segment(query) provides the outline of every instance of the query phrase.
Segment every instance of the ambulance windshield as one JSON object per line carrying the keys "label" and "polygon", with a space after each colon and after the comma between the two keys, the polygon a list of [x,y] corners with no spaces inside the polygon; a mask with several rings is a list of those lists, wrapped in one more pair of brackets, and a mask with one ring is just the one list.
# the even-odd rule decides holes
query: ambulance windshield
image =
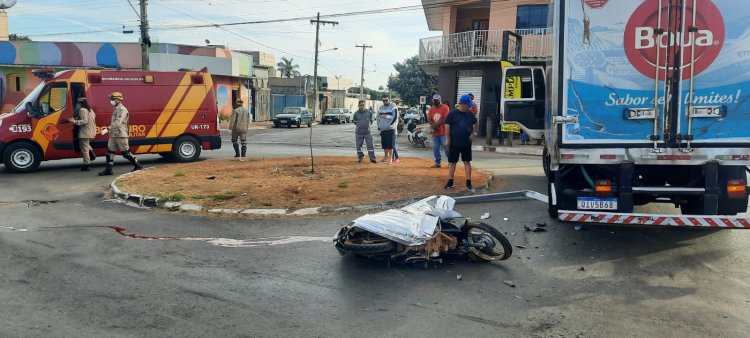
{"label": "ambulance windshield", "polygon": [[25,111],[25,105],[29,102],[33,102],[38,97],[40,93],[43,89],[46,83],[42,82],[28,95],[11,111],[11,113],[15,113],[19,111],[19,110],[24,111]]}

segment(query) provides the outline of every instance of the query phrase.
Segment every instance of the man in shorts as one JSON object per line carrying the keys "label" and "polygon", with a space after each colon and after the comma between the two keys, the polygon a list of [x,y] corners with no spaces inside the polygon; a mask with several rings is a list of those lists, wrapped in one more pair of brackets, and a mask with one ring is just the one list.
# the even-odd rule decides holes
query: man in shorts
{"label": "man in shorts", "polygon": [[458,104],[458,108],[450,112],[445,122],[445,131],[447,138],[449,173],[448,181],[444,187],[445,189],[449,189],[453,188],[456,165],[460,157],[463,162],[466,175],[466,190],[473,190],[471,180],[472,140],[477,136],[477,118],[471,113],[470,107],[472,102],[470,95],[462,95],[459,100]]}

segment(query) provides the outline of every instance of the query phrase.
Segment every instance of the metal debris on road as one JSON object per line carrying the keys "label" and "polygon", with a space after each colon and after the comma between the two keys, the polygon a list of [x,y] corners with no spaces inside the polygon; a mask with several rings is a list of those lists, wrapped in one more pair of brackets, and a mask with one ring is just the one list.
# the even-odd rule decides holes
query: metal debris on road
{"label": "metal debris on road", "polygon": [[579,267],[578,270],[579,271],[585,271],[586,270],[585,267],[581,266],[583,267]]}
{"label": "metal debris on road", "polygon": [[516,286],[513,281],[504,281],[505,284],[511,287],[515,288]]}
{"label": "metal debris on road", "polygon": [[583,229],[582,225],[576,225],[575,227],[574,225],[574,230],[579,231],[581,231]]}
{"label": "metal debris on road", "polygon": [[545,222],[543,223],[536,223],[536,226],[539,227],[546,227],[547,225],[547,223]]}
{"label": "metal debris on road", "polygon": [[458,280],[462,280],[463,276],[462,278],[462,275],[457,275],[456,278]]}
{"label": "metal debris on road", "polygon": [[515,245],[516,247],[522,249],[526,249],[526,247],[522,245]]}
{"label": "metal debris on road", "polygon": [[479,219],[486,219],[490,218],[490,213],[485,213],[479,217],[481,218]]}
{"label": "metal debris on road", "polygon": [[206,177],[206,179],[211,180],[213,180],[217,178],[217,176],[213,175],[211,176]]}
{"label": "metal debris on road", "polygon": [[509,219],[507,218],[503,218],[504,221],[509,221]]}

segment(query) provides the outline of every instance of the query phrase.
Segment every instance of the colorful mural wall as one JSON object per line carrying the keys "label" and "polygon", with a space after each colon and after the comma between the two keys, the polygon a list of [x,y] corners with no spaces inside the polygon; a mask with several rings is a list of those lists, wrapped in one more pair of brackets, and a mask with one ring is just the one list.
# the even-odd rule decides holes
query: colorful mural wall
{"label": "colorful mural wall", "polygon": [[131,69],[141,69],[141,53],[139,44],[111,43],[85,43],[63,42],[29,42],[13,41],[11,42],[0,42],[0,64],[11,65],[33,65],[79,67],[97,67]]}
{"label": "colorful mural wall", "polygon": [[[42,81],[31,74],[33,68],[50,67],[60,71],[69,68],[90,67],[129,69],[141,69],[141,52],[140,45],[135,43],[38,42],[0,41],[0,113],[9,111]],[[253,75],[253,60],[251,55],[231,51],[218,48],[168,44],[153,44],[149,51],[153,55],[171,54],[185,56],[195,56],[196,61],[184,57],[176,58],[177,64],[171,63],[152,70],[176,70],[180,68],[195,68],[195,64],[199,63],[203,65],[226,63],[227,67],[213,67],[217,72],[212,71],[220,112],[226,115],[232,114],[232,90],[236,90],[249,109],[251,103],[243,81]],[[223,62],[210,62],[210,58],[214,58]]]}

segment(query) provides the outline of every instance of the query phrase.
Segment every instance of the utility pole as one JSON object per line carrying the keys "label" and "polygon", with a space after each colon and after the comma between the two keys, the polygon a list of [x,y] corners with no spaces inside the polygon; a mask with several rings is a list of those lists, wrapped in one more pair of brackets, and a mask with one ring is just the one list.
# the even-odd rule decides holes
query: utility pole
{"label": "utility pole", "polygon": [[364,86],[363,87],[364,79],[364,70],[365,52],[367,48],[372,48],[374,47],[368,45],[362,44],[364,45],[356,45],[357,48],[362,48],[363,52],[362,53],[362,65],[361,72],[360,93],[360,100],[364,100],[364,94],[363,90]]}
{"label": "utility pole", "polygon": [[[315,24],[316,26],[315,56],[314,65],[314,100],[313,98],[314,105],[313,109],[314,109],[312,120],[314,121],[317,117],[319,108],[318,79],[317,73],[318,67],[319,41],[319,35],[320,25],[323,24],[323,25],[330,24],[334,26],[339,24],[338,22],[332,21],[320,21],[320,13],[318,12],[315,20],[310,20],[311,24]],[[310,141],[311,163],[311,173],[314,174],[314,161],[312,147],[312,128],[310,128]]]}
{"label": "utility pole", "polygon": [[149,70],[149,48],[151,44],[150,38],[148,33],[149,27],[147,15],[147,0],[139,0],[140,4],[140,29],[141,35],[140,40],[142,56],[142,70]]}
{"label": "utility pole", "polygon": [[338,22],[332,21],[320,21],[320,14],[318,11],[316,20],[310,20],[311,23],[316,24],[316,33],[315,52],[314,75],[315,95],[314,100],[314,118],[317,118],[319,106],[318,97],[318,80],[317,73],[318,65],[319,43],[319,35],[320,25],[323,24],[323,25],[330,24],[334,26],[338,24]]}

